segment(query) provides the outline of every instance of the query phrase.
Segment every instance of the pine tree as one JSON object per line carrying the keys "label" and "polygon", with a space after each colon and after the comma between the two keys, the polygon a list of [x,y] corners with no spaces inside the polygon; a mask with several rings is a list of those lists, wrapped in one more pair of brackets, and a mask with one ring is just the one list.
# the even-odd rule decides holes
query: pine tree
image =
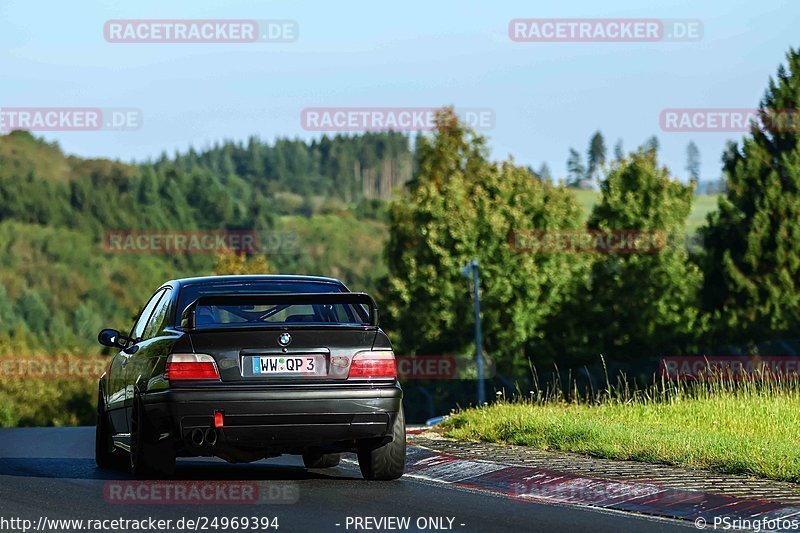
{"label": "pine tree", "polygon": [[551,174],[548,164],[543,162],[536,173],[540,179],[550,182],[553,180]]}
{"label": "pine tree", "polygon": [[248,141],[248,172],[250,176],[257,177],[263,177],[265,173],[265,166],[261,150],[261,144],[257,138],[251,136]]}
{"label": "pine tree", "polygon": [[567,162],[567,173],[568,171],[567,184],[568,187],[581,188],[586,178],[586,169],[582,161],[580,154],[577,150],[570,148],[569,155]]}
{"label": "pine tree", "polygon": [[692,140],[687,147],[687,159],[686,170],[688,170],[690,182],[697,184],[699,182],[700,170],[700,153],[696,144]]}
{"label": "pine tree", "polygon": [[[787,128],[753,127],[741,146],[730,144],[723,156],[723,172],[727,179],[727,193],[719,198],[718,211],[711,214],[704,232],[707,254],[704,261],[705,279],[703,298],[706,308],[714,316],[717,334],[727,339],[736,339],[741,342],[758,341],[783,334],[796,336],[800,323],[800,133],[795,125]],[[760,103],[759,112],[769,125],[768,119],[784,110],[800,110],[800,52],[791,48],[787,55],[787,65],[779,67],[776,79],[770,79],[768,88]]]}
{"label": "pine tree", "polygon": [[619,139],[615,145],[614,150],[614,152],[615,160],[619,162],[623,159],[624,155],[623,143],[622,139]]}
{"label": "pine tree", "polygon": [[588,164],[586,174],[588,180],[593,180],[598,178],[600,170],[606,162],[606,148],[604,139],[600,131],[598,131],[592,136],[587,153],[587,160]]}
{"label": "pine tree", "polygon": [[645,152],[653,152],[657,154],[660,146],[660,143],[657,136],[653,135],[644,142],[643,148]]}
{"label": "pine tree", "polygon": [[33,288],[22,293],[17,302],[18,312],[30,330],[34,332],[42,331],[48,329],[53,315],[39,292]]}
{"label": "pine tree", "polygon": [[10,334],[18,326],[19,318],[14,308],[14,303],[8,295],[5,285],[0,284],[0,334]]}

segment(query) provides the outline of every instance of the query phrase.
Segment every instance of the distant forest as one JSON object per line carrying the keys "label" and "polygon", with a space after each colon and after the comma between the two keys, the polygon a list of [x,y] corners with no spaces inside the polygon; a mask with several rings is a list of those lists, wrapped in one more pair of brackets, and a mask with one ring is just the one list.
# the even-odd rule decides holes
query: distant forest
{"label": "distant forest", "polygon": [[178,153],[171,159],[165,153],[151,165],[157,170],[178,168],[186,172],[203,169],[217,176],[240,176],[259,192],[268,196],[281,192],[289,192],[305,197],[320,195],[354,203],[362,198],[388,200],[395,188],[411,180],[413,161],[408,136],[400,133],[368,133],[357,136],[326,136],[308,143],[299,140],[279,139],[272,145],[265,144],[252,136],[247,143],[235,143],[228,141],[200,152],[191,149],[185,154]]}
{"label": "distant forest", "polygon": [[[288,252],[266,257],[271,271],[340,275],[357,288],[371,290],[385,269],[381,256],[386,234],[384,200],[412,178],[414,156],[409,136],[398,133],[370,133],[362,135],[325,137],[309,143],[281,138],[270,145],[251,137],[246,143],[225,142],[201,151],[192,150],[136,165],[101,159],[86,159],[64,155],[59,146],[18,130],[0,138],[0,353],[23,351],[46,352],[97,351],[94,339],[100,326],[126,327],[152,290],[166,279],[214,272],[216,258],[210,255],[117,255],[104,253],[100,243],[108,230],[252,230],[264,232],[292,232],[298,245]],[[360,257],[350,254],[353,240],[359,243]]]}

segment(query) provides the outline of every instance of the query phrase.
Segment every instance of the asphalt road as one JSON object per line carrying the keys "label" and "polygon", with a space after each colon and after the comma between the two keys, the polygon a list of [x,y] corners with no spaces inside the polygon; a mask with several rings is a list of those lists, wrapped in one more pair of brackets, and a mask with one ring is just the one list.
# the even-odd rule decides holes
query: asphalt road
{"label": "asphalt road", "polygon": [[[259,487],[259,503],[177,503],[163,503],[164,493],[131,491],[138,486],[125,471],[101,471],[96,468],[93,457],[94,428],[22,428],[0,430],[0,532],[22,531],[22,522],[3,522],[13,518],[31,520],[32,529],[40,525],[40,531],[75,531],[75,526],[47,527],[47,522],[55,519],[108,520],[121,518],[130,520],[157,519],[176,521],[182,518],[199,521],[192,528],[182,524],[184,530],[224,531],[220,517],[258,517],[260,526],[277,519],[278,532],[415,531],[500,532],[565,531],[610,532],[643,531],[653,532],[694,529],[691,524],[630,514],[567,506],[517,501],[488,493],[475,492],[407,476],[396,482],[367,482],[361,479],[357,465],[347,461],[332,470],[305,470],[299,458],[289,456],[242,465],[230,465],[218,459],[180,459],[174,486],[202,487],[208,479],[210,485],[237,484],[237,479]],[[84,521],[83,531],[126,531],[119,524],[105,523],[106,529],[87,529],[92,525]],[[385,522],[390,517],[408,517],[408,527],[402,522]],[[162,503],[142,502],[154,497],[162,498]],[[246,530],[253,531],[254,519]]]}

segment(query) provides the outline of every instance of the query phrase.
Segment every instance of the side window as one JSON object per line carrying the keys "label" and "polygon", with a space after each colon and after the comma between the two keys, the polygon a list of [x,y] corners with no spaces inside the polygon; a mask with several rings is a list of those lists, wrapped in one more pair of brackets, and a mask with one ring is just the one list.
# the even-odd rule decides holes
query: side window
{"label": "side window", "polygon": [[171,299],[171,289],[166,289],[164,295],[156,306],[143,332],[142,337],[145,340],[155,337],[163,327],[170,307]]}
{"label": "side window", "polygon": [[142,338],[144,330],[149,318],[152,314],[153,310],[166,290],[163,289],[156,292],[146,305],[133,328],[131,335],[134,340],[137,339]]}

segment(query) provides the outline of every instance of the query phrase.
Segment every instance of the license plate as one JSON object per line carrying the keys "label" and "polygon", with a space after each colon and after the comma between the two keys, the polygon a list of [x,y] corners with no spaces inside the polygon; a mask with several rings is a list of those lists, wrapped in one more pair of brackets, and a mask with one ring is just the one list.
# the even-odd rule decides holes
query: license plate
{"label": "license plate", "polygon": [[305,375],[317,375],[321,369],[319,368],[320,362],[318,358],[313,356],[254,356],[252,359],[252,369],[254,375],[278,374]]}

